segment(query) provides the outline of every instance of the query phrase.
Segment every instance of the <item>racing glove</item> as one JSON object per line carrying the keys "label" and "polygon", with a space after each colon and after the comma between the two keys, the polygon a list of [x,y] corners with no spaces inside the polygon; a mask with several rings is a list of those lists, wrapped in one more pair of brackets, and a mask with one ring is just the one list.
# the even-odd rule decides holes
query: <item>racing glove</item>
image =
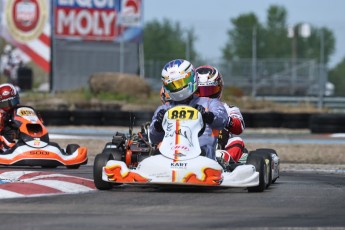
{"label": "racing glove", "polygon": [[164,115],[166,111],[167,110],[162,109],[160,110],[159,111],[156,116],[156,121],[155,119],[154,126],[155,130],[159,132],[163,132],[164,131],[162,126],[162,122],[164,117]]}
{"label": "racing glove", "polygon": [[231,117],[229,115],[227,123],[225,127],[225,128],[229,130],[233,125],[233,122]]}
{"label": "racing glove", "polygon": [[214,119],[214,115],[213,113],[208,111],[207,113],[205,109],[202,105],[198,105],[198,103],[195,107],[201,114],[204,122],[208,124],[211,124],[212,123]]}

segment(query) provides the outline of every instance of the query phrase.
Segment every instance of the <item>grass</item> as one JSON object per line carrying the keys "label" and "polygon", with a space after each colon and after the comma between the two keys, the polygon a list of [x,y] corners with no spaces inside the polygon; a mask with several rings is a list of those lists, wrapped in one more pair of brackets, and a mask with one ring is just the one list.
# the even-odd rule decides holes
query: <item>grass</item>
{"label": "grass", "polygon": [[[95,95],[90,92],[90,90],[84,88],[80,89],[61,92],[56,92],[55,94],[38,92],[27,92],[21,97],[22,104],[30,104],[35,107],[43,108],[46,106],[50,106],[54,104],[62,104],[68,108],[72,108],[77,104],[98,104],[100,107],[103,104],[112,104],[129,105],[132,107],[149,107],[154,109],[161,104],[159,92],[151,91],[149,96],[146,98],[136,97],[135,95],[127,94],[102,93]],[[296,113],[309,112],[321,112],[311,104],[306,102],[303,102],[297,105],[291,105],[275,103],[271,101],[263,100],[256,100],[251,97],[240,95],[234,95],[230,92],[225,90],[221,99],[229,105],[234,105],[240,108],[242,112],[246,111],[247,112],[255,111],[262,112],[292,112]]]}

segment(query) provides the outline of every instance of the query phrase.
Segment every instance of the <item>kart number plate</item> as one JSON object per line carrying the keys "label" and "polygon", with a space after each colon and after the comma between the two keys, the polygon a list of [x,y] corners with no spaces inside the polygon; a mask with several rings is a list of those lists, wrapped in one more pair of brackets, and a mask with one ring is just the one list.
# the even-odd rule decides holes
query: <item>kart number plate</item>
{"label": "kart number plate", "polygon": [[177,120],[196,120],[198,117],[198,111],[195,109],[191,107],[186,107],[178,106],[168,110],[168,119]]}

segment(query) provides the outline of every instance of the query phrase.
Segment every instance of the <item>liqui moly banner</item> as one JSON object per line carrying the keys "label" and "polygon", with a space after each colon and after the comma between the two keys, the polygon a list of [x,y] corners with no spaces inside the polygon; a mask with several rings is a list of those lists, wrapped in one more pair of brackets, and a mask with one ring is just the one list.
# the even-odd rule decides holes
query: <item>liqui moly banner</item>
{"label": "liqui moly banner", "polygon": [[1,36],[5,38],[5,40],[13,46],[20,49],[23,52],[37,64],[46,72],[49,73],[50,71],[51,31],[49,15],[50,9],[50,0],[1,0]]}
{"label": "liqui moly banner", "polygon": [[[85,40],[115,40],[127,33],[127,35],[125,39],[130,40],[137,35],[137,29],[128,28],[134,25],[129,23],[122,25],[120,19],[121,13],[121,9],[128,10],[134,7],[135,9],[127,13],[127,21],[136,21],[136,26],[139,25],[138,19],[141,23],[141,0],[139,5],[136,3],[140,0],[54,0],[54,33],[57,38],[75,38]],[[122,4],[131,1],[135,2],[125,5]],[[128,18],[136,16],[137,20]]]}

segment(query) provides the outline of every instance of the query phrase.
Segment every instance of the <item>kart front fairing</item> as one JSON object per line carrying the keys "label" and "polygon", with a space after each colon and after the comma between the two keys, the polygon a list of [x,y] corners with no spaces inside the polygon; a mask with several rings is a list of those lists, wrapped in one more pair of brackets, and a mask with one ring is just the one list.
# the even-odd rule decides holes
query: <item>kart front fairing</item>
{"label": "kart front fairing", "polygon": [[34,148],[30,146],[23,143],[18,143],[3,154],[0,155],[0,164],[4,165],[23,166],[49,166],[70,165],[74,165],[83,164],[87,162],[87,149],[84,147],[80,147],[72,153],[67,155],[64,151],[57,146],[49,144],[47,144],[43,147],[38,147]]}
{"label": "kart front fairing", "polygon": [[37,166],[43,166],[52,167],[62,165],[78,165],[87,163],[87,149],[74,144],[70,147],[68,152],[60,148],[57,143],[53,143],[49,141],[49,136],[47,128],[45,127],[33,108],[26,106],[19,106],[14,109],[12,119],[15,126],[18,127],[19,133],[18,139],[16,144],[1,154],[0,155],[0,164],[3,165]]}
{"label": "kart front fairing", "polygon": [[256,171],[254,165],[241,165],[237,167],[231,172],[224,172],[222,167],[217,161],[200,155],[201,151],[198,139],[198,134],[204,125],[202,119],[201,114],[194,108],[187,106],[177,106],[168,110],[165,114],[163,120],[163,128],[165,132],[164,138],[159,148],[160,154],[146,158],[140,162],[136,168],[132,169],[128,168],[125,162],[116,160],[109,160],[102,170],[102,180],[108,182],[130,184],[165,184],[187,186],[213,186],[236,187],[244,187],[255,186],[259,184],[259,175]]}

